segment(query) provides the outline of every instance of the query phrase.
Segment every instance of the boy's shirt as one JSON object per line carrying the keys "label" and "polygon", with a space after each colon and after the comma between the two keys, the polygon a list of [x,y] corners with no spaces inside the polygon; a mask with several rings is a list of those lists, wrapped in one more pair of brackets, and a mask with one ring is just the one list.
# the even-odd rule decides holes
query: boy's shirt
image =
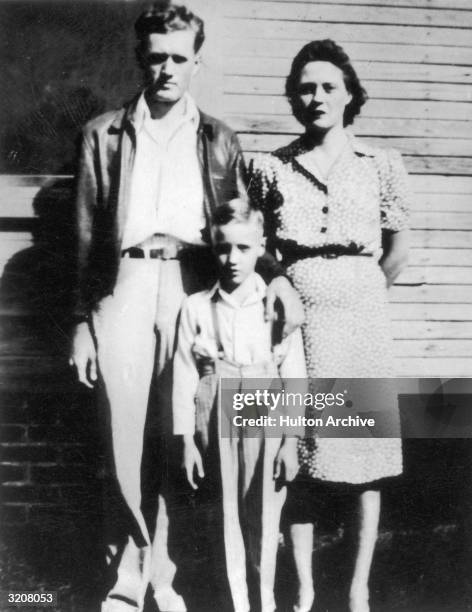
{"label": "boy's shirt", "polygon": [[297,330],[272,349],[272,324],[264,320],[266,285],[258,274],[254,273],[244,281],[251,287],[243,303],[239,304],[216,283],[212,289],[191,295],[185,299],[182,307],[178,335],[177,351],[174,358],[173,405],[174,435],[195,434],[195,396],[199,381],[197,363],[200,358],[209,357],[216,361],[218,353],[212,310],[212,299],[216,302],[220,339],[226,359],[243,366],[274,360],[278,367],[281,378],[306,378],[306,369],[301,330]]}

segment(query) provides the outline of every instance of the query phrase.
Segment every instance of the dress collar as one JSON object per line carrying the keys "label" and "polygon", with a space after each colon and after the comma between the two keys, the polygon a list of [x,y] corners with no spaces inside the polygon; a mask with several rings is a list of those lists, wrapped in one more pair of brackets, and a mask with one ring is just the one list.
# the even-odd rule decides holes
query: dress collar
{"label": "dress collar", "polygon": [[[288,162],[302,154],[307,153],[313,149],[313,145],[312,141],[307,133],[305,133],[288,145],[275,151],[274,155],[278,157],[283,161]],[[348,139],[349,146],[344,149],[343,154],[347,150],[351,150],[355,154],[359,156],[364,156],[375,157],[375,148],[369,144],[355,136],[349,128],[344,129]]]}

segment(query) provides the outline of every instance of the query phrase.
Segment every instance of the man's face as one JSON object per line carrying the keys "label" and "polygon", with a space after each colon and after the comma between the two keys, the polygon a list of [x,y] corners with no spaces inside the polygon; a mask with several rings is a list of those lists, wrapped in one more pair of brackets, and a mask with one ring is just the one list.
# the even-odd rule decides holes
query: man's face
{"label": "man's face", "polygon": [[152,101],[171,105],[176,103],[188,90],[193,76],[198,70],[200,59],[194,49],[195,33],[191,30],[180,30],[163,34],[151,33],[147,38],[144,49],[141,55],[141,61],[146,74],[147,92]]}
{"label": "man's face", "polygon": [[254,272],[257,259],[263,255],[265,250],[262,232],[256,223],[250,221],[244,223],[234,221],[217,229],[214,235],[214,249],[218,259],[220,268],[220,280],[223,288],[228,291],[232,291],[240,285]]}

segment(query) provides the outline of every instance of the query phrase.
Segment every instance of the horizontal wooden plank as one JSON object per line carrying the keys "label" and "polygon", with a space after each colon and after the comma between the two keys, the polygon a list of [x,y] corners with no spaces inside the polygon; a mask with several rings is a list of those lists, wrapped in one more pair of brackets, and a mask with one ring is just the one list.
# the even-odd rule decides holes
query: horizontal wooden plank
{"label": "horizontal wooden plank", "polygon": [[0,234],[1,236],[0,245],[17,244],[29,244],[31,241],[31,232],[1,232]]}
{"label": "horizontal wooden plank", "polygon": [[[472,138],[472,122],[449,120],[409,119],[381,118],[383,119],[365,118],[361,116],[355,119],[354,132],[359,135],[371,137],[415,137],[433,137],[467,139]],[[223,117],[227,124],[237,132],[252,133],[278,133],[298,135],[302,132],[302,127],[290,114],[280,115],[224,113]]]}
{"label": "horizontal wooden plank", "polygon": [[30,233],[21,233],[16,234],[8,233],[9,234],[0,233],[0,279],[3,274],[4,268],[8,261],[18,253],[32,247],[33,241]]}
{"label": "horizontal wooden plank", "polygon": [[39,187],[16,187],[12,186],[4,189],[0,183],[0,216],[9,217],[30,217],[35,216],[33,205],[34,200],[40,189]]}
{"label": "horizontal wooden plank", "polygon": [[397,280],[398,283],[417,284],[425,283],[429,284],[454,285],[472,285],[472,267],[455,267],[439,266],[435,267],[413,266],[410,265],[401,273]]}
{"label": "horizontal wooden plank", "polygon": [[[472,139],[459,139],[437,138],[428,137],[424,138],[394,137],[387,138],[377,137],[359,137],[365,142],[374,146],[394,148],[398,149],[402,154],[414,155],[437,156],[472,156]],[[280,147],[284,146],[293,140],[293,135],[279,134],[248,134],[240,133],[240,140],[243,150],[248,151],[261,151],[268,152],[273,151]]]}
{"label": "horizontal wooden plank", "polygon": [[472,309],[470,304],[461,304],[419,303],[389,303],[389,314],[392,321],[406,321],[406,320],[442,322],[448,321],[459,322],[472,322]]}
{"label": "horizontal wooden plank", "polygon": [[26,187],[48,187],[54,184],[65,187],[70,186],[73,179],[73,175],[38,175],[4,174],[0,174],[0,192],[6,191],[10,186],[15,188],[19,186]]}
{"label": "horizontal wooden plank", "polygon": [[463,285],[456,286],[452,285],[445,286],[437,285],[405,286],[400,286],[396,285],[389,290],[389,299],[391,302],[410,303],[429,303],[452,304],[456,303],[465,304],[472,304],[472,287]]}
{"label": "horizontal wooden plank", "polygon": [[472,210],[472,198],[466,194],[447,194],[439,193],[429,194],[416,192],[412,199],[411,204],[411,209],[420,211],[435,211],[466,212]]}
{"label": "horizontal wooden plank", "polygon": [[467,249],[471,248],[472,242],[472,232],[459,230],[458,231],[448,230],[412,230],[410,233],[410,243],[411,247],[448,248],[455,249],[462,248]]}
{"label": "horizontal wooden plank", "polygon": [[472,12],[443,9],[439,11],[433,11],[425,9],[384,6],[371,7],[367,6],[345,5],[341,8],[329,3],[315,3],[291,2],[287,3],[266,1],[262,3],[254,0],[240,0],[236,2],[225,2],[224,16],[234,18],[242,17],[256,19],[281,19],[289,21],[318,22],[335,22],[362,24],[386,24],[397,25],[445,27],[460,28],[472,27]]}
{"label": "horizontal wooden plank", "polygon": [[[362,79],[394,81],[415,81],[472,84],[472,67],[414,63],[401,63],[360,61],[353,64],[361,80]],[[252,58],[232,56],[225,58],[224,67],[224,74],[230,75],[269,76],[285,78],[290,69],[291,59],[287,58],[257,58],[257,62]]]}
{"label": "horizontal wooden plank", "polygon": [[439,377],[443,378],[456,377],[470,377],[472,370],[472,358],[457,357],[449,358],[443,357],[439,358],[411,357],[402,357],[395,360],[395,372],[398,376],[413,377]]}
{"label": "horizontal wooden plank", "polygon": [[[429,46],[421,44],[422,40],[417,40],[418,44],[403,45],[388,43],[371,43],[349,42],[342,45],[352,61],[373,61],[433,64],[458,65],[472,66],[472,47]],[[299,40],[253,38],[227,37],[223,40],[222,53],[226,56],[234,56],[282,58],[286,58],[290,60],[297,54],[301,47]]]}
{"label": "horizontal wooden plank", "polygon": [[412,189],[415,193],[432,194],[472,194],[472,178],[468,177],[459,177],[437,176],[426,177],[422,176],[411,176],[409,180]]}
{"label": "horizontal wooden plank", "polygon": [[453,267],[472,266],[472,248],[457,249],[449,248],[451,249],[411,248],[409,252],[409,264],[412,266],[432,266]]}
{"label": "horizontal wooden plank", "polygon": [[[466,10],[471,8],[470,0],[329,0],[330,5],[340,5],[340,11],[344,5],[372,5],[378,7],[407,7],[414,8],[437,9],[451,9]],[[258,0],[261,2],[273,2],[290,3],[294,2],[301,3],[308,3],[313,0]]]}
{"label": "horizontal wooden plank", "polygon": [[408,44],[416,44],[420,41],[424,45],[440,46],[444,45],[465,47],[470,46],[470,31],[466,29],[440,28],[425,26],[406,27],[402,25],[380,25],[363,23],[351,24],[347,23],[301,22],[283,20],[274,15],[272,19],[262,20],[254,20],[248,17],[223,20],[222,37],[238,37],[242,40],[247,38],[290,39],[300,40],[302,44],[311,40],[330,38],[341,44],[350,42]]}
{"label": "horizontal wooden plank", "polygon": [[392,324],[392,334],[395,339],[472,339],[472,321],[465,322],[461,321],[394,321]]}
{"label": "horizontal wooden plank", "polygon": [[405,165],[409,173],[424,174],[437,174],[467,176],[472,174],[472,170],[471,157],[457,157],[435,156],[404,156]]}
{"label": "horizontal wooden plank", "polygon": [[[366,118],[398,118],[407,119],[411,118],[436,119],[450,119],[468,121],[471,116],[471,104],[460,102],[447,102],[412,100],[379,100],[369,99],[362,109],[362,116]],[[290,106],[286,98],[282,96],[227,94],[224,101],[224,108],[226,113],[249,113],[273,115],[282,115],[291,114]],[[468,152],[472,152],[472,146]]]}
{"label": "horizontal wooden plank", "polygon": [[[465,84],[435,83],[408,81],[370,80],[364,79],[363,84],[370,98],[377,99],[402,99],[470,102],[472,98],[472,91],[469,85]],[[285,86],[285,77],[224,75],[223,87],[224,93],[239,94],[283,95]]]}
{"label": "horizontal wooden plank", "polygon": [[409,357],[424,357],[428,356],[435,357],[472,357],[472,339],[452,340],[443,339],[439,340],[405,340],[397,339],[394,344],[394,354],[398,357],[402,356]]}
{"label": "horizontal wooden plank", "polygon": [[[468,230],[472,229],[472,205],[471,208],[471,212],[415,212],[411,214],[410,227],[417,229],[442,230]],[[472,248],[472,240],[471,242],[471,250]]]}

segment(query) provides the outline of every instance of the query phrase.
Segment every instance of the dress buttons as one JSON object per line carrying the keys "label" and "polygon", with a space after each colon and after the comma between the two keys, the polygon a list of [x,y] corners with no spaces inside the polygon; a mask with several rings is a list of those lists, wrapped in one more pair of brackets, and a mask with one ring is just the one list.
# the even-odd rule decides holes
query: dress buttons
{"label": "dress buttons", "polygon": [[324,233],[328,230],[327,229],[326,227],[322,227],[320,231],[322,232],[320,233]]}
{"label": "dress buttons", "polygon": [[327,212],[328,214],[328,210],[329,210],[327,206],[325,206],[322,208],[322,212],[326,214]]}

